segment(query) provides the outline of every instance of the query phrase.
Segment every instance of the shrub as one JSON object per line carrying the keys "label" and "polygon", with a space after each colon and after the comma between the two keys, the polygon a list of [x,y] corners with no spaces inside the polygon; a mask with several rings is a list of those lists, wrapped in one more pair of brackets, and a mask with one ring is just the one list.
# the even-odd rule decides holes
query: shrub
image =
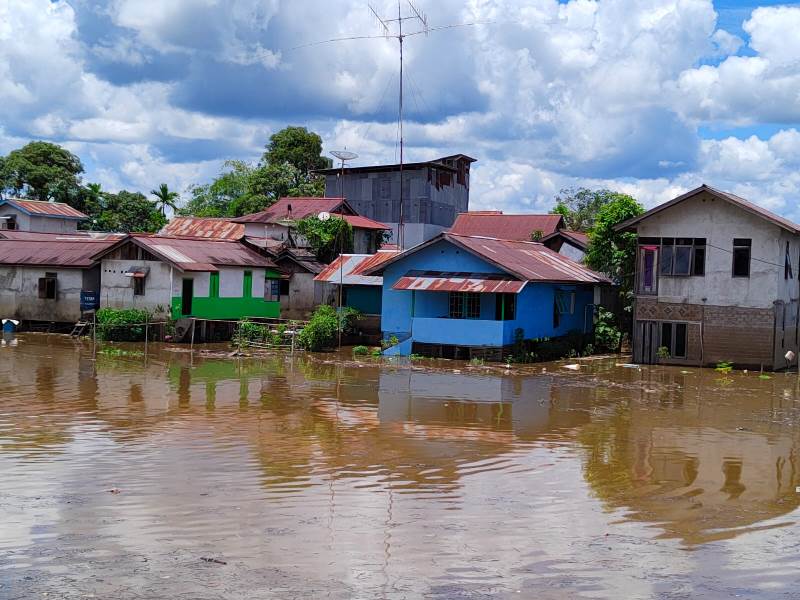
{"label": "shrub", "polygon": [[123,309],[103,308],[96,312],[97,328],[97,335],[99,339],[107,341],[145,341],[145,323],[151,320],[150,312],[143,309]]}
{"label": "shrub", "polygon": [[621,340],[622,335],[620,329],[616,326],[614,314],[604,309],[600,308],[598,311],[598,318],[595,327],[595,345],[600,349],[615,352],[618,350]]}
{"label": "shrub", "polygon": [[360,356],[367,355],[371,352],[367,346],[359,345],[354,347],[352,351],[353,355]]}
{"label": "shrub", "polygon": [[318,351],[331,346],[335,343],[338,330],[339,319],[334,308],[328,305],[321,305],[314,312],[309,322],[302,330],[298,336],[298,342],[304,348],[310,351]]}

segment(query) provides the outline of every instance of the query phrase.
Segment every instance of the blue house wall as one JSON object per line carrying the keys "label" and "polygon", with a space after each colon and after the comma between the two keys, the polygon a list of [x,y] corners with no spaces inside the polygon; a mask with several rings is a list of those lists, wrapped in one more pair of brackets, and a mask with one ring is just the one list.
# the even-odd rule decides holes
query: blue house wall
{"label": "blue house wall", "polygon": [[364,314],[377,315],[381,315],[382,290],[380,286],[374,285],[346,285],[344,292],[344,305],[358,310]]}
{"label": "blue house wall", "polygon": [[[575,330],[591,330],[592,324],[591,316],[584,322],[587,305],[593,302],[593,286],[528,282],[517,296],[516,318],[512,320],[495,320],[497,294],[480,293],[480,319],[449,319],[449,293],[443,292],[393,290],[391,285],[411,270],[487,273],[504,273],[500,269],[445,240],[441,241],[388,265],[383,275],[382,327],[385,337],[396,336],[401,340],[410,335],[412,341],[435,344],[473,346],[503,346],[513,343],[515,329],[522,328],[525,338],[557,337]],[[574,311],[570,314],[560,314],[558,327],[554,326],[554,309],[555,295],[558,290],[575,293]],[[407,352],[411,344],[406,344],[404,348]]]}

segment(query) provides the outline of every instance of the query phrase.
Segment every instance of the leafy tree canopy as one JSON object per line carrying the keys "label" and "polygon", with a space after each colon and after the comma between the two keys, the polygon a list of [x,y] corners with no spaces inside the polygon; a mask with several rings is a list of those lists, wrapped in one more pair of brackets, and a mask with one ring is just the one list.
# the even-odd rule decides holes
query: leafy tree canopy
{"label": "leafy tree canopy", "polygon": [[166,215],[166,208],[171,208],[174,212],[177,208],[176,203],[179,198],[179,194],[175,191],[171,191],[166,183],[161,183],[158,189],[151,190],[150,194],[156,198],[155,203],[156,207],[160,210],[163,215]]}
{"label": "leafy tree canopy", "polygon": [[329,168],[332,164],[332,160],[322,155],[322,139],[318,134],[308,131],[305,127],[289,126],[272,135],[261,160],[262,165],[289,163],[297,169],[301,176],[308,176],[310,170]]}
{"label": "leafy tree canopy", "polygon": [[42,201],[53,200],[74,203],[80,194],[80,174],[84,172],[84,168],[79,158],[59,145],[42,141],[31,141],[22,148],[12,151],[0,161],[0,184],[3,188],[0,193],[10,193],[14,195],[31,197]]}
{"label": "leafy tree canopy", "polygon": [[157,207],[155,203],[150,201],[141,193],[123,190],[115,194],[102,193],[100,204],[97,211],[92,214],[92,229],[101,231],[122,232],[155,232],[161,229],[166,223],[167,219]]}
{"label": "leafy tree canopy", "polygon": [[643,213],[645,209],[632,197],[625,194],[610,192],[606,201],[597,213],[593,229],[589,233],[589,245],[586,256],[586,264],[596,270],[604,273],[619,282],[623,293],[629,292],[632,288],[635,261],[636,243],[636,233],[618,232],[613,228],[620,223]]}
{"label": "leafy tree canopy", "polygon": [[299,235],[303,236],[319,261],[326,264],[332,262],[340,253],[352,253],[354,247],[352,226],[345,220],[334,216],[324,221],[314,216],[309,216],[297,222],[297,231]]}
{"label": "leafy tree canopy", "polygon": [[578,231],[587,232],[594,226],[598,213],[602,207],[616,198],[619,194],[607,189],[593,190],[581,187],[581,188],[563,188],[556,197],[556,205],[550,214],[559,214],[563,216],[568,229]]}

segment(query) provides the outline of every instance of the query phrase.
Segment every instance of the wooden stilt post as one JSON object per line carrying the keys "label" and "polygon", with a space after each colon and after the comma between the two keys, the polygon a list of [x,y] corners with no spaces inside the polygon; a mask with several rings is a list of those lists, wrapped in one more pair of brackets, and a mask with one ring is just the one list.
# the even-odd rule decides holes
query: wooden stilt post
{"label": "wooden stilt post", "polygon": [[193,349],[195,334],[195,327],[196,321],[193,317],[192,320],[191,338],[190,343],[190,349],[193,353]]}

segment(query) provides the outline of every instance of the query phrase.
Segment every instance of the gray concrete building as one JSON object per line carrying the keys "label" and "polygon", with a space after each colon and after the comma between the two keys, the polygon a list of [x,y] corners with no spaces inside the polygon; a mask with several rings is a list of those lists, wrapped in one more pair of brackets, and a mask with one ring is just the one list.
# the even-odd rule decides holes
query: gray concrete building
{"label": "gray concrete building", "polygon": [[[462,154],[458,154],[429,161],[404,164],[402,174],[404,238],[403,242],[404,248],[410,248],[430,239],[451,226],[459,213],[468,212],[469,205],[470,165],[477,160]],[[343,196],[358,214],[392,226],[392,243],[399,243],[398,234],[401,213],[400,198],[400,166],[396,164],[345,168],[342,176],[342,170],[335,168],[316,171],[325,177],[325,195],[329,197]]]}
{"label": "gray concrete building", "polygon": [[19,198],[0,199],[0,231],[16,231],[63,234],[76,233],[78,222],[88,219],[87,215],[64,203],[39,201]]}
{"label": "gray concrete building", "polygon": [[635,231],[638,237],[635,289],[633,349],[635,362],[687,365],[712,365],[724,361],[739,367],[778,369],[790,366],[784,355],[789,350],[798,352],[800,334],[800,226],[734,195],[704,185],[619,225],[617,229]]}

